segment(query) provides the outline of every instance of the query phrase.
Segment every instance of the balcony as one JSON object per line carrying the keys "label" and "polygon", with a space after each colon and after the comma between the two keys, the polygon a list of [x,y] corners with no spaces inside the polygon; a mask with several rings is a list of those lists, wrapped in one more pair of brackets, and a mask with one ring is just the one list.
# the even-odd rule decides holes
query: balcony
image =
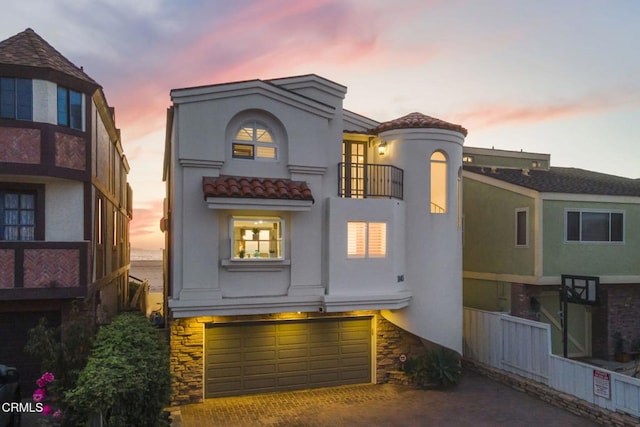
{"label": "balcony", "polygon": [[87,293],[89,242],[54,242],[32,241],[0,241],[0,300],[49,299],[85,297]]}
{"label": "balcony", "polygon": [[400,168],[391,165],[348,163],[342,162],[338,164],[339,182],[339,196],[346,198],[388,198],[403,199],[403,177],[404,171]]}

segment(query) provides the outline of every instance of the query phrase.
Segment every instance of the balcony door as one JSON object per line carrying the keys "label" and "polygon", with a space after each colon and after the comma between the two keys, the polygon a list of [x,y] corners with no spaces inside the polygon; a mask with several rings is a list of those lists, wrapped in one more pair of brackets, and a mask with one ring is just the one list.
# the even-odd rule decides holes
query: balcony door
{"label": "balcony door", "polygon": [[342,155],[342,187],[344,190],[344,197],[349,198],[365,198],[366,168],[366,154],[367,144],[364,142],[348,141],[344,141]]}

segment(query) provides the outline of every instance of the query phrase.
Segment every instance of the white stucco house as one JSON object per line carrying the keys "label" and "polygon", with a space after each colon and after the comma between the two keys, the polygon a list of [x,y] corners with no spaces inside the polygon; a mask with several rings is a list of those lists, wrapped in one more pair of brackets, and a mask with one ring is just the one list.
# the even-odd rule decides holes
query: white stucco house
{"label": "white stucco house", "polygon": [[[253,80],[171,90],[172,106],[168,109],[164,177],[168,186],[162,225],[166,238],[165,274],[176,402],[199,401],[206,397],[378,381],[399,354],[412,351],[399,336],[410,336],[462,352],[462,315],[461,180],[462,150],[466,129],[416,112],[384,124],[343,109],[346,87],[314,74],[269,80]],[[384,336],[390,326],[402,332],[393,339]]]}

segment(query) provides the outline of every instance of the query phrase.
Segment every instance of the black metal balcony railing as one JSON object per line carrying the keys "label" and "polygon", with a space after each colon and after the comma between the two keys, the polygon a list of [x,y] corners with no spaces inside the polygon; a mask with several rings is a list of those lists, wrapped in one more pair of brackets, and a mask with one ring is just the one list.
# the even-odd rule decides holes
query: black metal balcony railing
{"label": "black metal balcony railing", "polygon": [[403,199],[403,177],[404,171],[400,168],[391,165],[371,164],[361,164],[340,162],[338,166],[339,180],[339,196],[347,198],[390,198]]}

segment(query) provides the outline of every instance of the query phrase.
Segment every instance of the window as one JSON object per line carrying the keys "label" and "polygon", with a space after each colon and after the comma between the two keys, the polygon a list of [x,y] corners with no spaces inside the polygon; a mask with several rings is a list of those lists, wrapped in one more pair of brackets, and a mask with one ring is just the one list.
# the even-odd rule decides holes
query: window
{"label": "window", "polygon": [[284,221],[280,218],[258,217],[246,217],[242,218],[232,218],[231,225],[232,260],[280,260],[284,259],[283,240],[283,231]]}
{"label": "window", "polygon": [[432,154],[430,161],[430,175],[431,203],[430,212],[436,214],[443,214],[447,212],[447,161],[443,152],[437,151]]}
{"label": "window", "polygon": [[518,208],[515,212],[515,247],[528,247],[529,234],[528,213],[528,208]]}
{"label": "window", "polygon": [[567,210],[565,220],[565,239],[570,242],[574,241],[587,242],[624,242],[624,212],[593,211],[573,210]]}
{"label": "window", "polygon": [[0,118],[24,120],[33,120],[33,107],[32,80],[28,79],[10,78],[0,78]]}
{"label": "window", "polygon": [[363,222],[349,221],[347,224],[347,258],[382,258],[386,257],[386,223],[382,222]]}
{"label": "window", "polygon": [[234,136],[232,144],[232,157],[242,159],[273,160],[277,160],[277,147],[271,132],[267,127],[258,122],[253,121],[244,123]]}
{"label": "window", "polygon": [[4,191],[0,190],[0,240],[19,241],[26,241],[35,240],[36,236],[36,193],[32,192]]}
{"label": "window", "polygon": [[463,163],[470,163],[468,164],[474,163],[474,157],[470,155],[464,155],[463,158]]}
{"label": "window", "polygon": [[65,126],[75,129],[81,130],[83,129],[82,122],[82,93],[59,86],[57,93],[58,121],[58,125]]}

